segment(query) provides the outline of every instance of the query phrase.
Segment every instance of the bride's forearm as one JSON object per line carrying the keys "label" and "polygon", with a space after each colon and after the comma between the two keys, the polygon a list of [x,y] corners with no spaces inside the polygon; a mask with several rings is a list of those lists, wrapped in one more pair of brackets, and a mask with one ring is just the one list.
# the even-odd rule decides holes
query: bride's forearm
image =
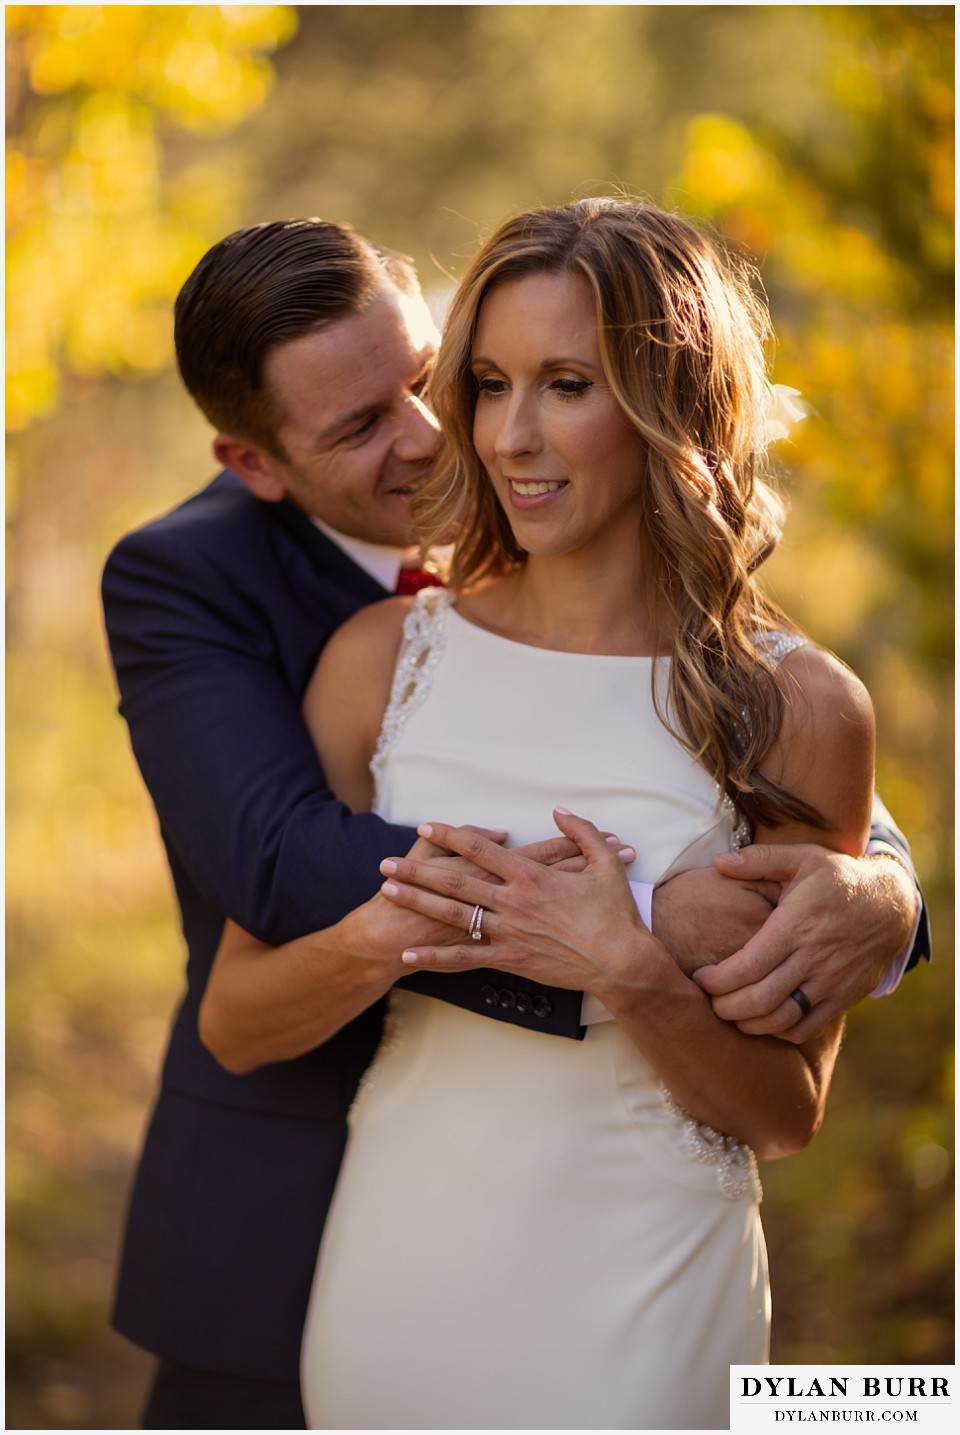
{"label": "bride's forearm", "polygon": [[829,1080],[839,1043],[839,1022],[822,1039],[800,1048],[771,1037],[744,1036],[735,1026],[716,1017],[705,994],[681,972],[662,943],[647,934],[623,944],[592,989],[645,1056],[677,1102],[696,1119],[736,1137],[765,1158],[784,1156],[803,1148],[813,1138],[822,1121]]}
{"label": "bride's forearm", "polygon": [[229,924],[214,963],[199,1012],[199,1032],[204,1045],[225,1069],[240,1076],[266,1064],[294,1059],[324,1042],[386,993],[402,971],[398,956],[399,940],[385,942],[382,927],[369,912],[377,898],[333,926],[273,949]]}

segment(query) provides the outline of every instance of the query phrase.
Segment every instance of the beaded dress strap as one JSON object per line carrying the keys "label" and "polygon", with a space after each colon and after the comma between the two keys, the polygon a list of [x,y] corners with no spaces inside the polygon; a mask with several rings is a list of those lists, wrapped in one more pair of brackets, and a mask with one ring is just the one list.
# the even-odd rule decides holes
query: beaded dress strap
{"label": "beaded dress strap", "polygon": [[430,692],[433,672],[444,652],[446,641],[446,616],[454,599],[453,592],[433,585],[418,592],[404,621],[402,641],[395,668],[390,697],[369,769],[378,785],[389,753],[398,741],[411,714],[421,706]]}
{"label": "beaded dress strap", "polygon": [[810,640],[803,635],[784,631],[756,631],[752,637],[759,656],[771,667],[776,668],[793,652],[801,648],[810,646]]}
{"label": "beaded dress strap", "polygon": [[[800,634],[777,630],[756,630],[753,634],[753,644],[758,656],[769,668],[776,670],[787,656],[798,649],[810,646],[810,640]],[[732,817],[734,824],[730,848],[736,850],[752,842],[753,836],[751,824],[737,812],[729,797],[723,797],[723,805]],[[751,729],[751,718],[749,710],[745,706],[740,712],[747,730]]]}

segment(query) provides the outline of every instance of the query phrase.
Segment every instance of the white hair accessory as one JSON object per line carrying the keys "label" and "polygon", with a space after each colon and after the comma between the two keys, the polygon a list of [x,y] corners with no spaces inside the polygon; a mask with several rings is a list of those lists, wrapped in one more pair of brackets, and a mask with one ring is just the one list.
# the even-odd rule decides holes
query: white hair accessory
{"label": "white hair accessory", "polygon": [[810,407],[800,398],[800,391],[795,388],[780,384],[768,385],[767,398],[760,434],[760,445],[763,449],[771,442],[788,438],[793,427],[809,415]]}

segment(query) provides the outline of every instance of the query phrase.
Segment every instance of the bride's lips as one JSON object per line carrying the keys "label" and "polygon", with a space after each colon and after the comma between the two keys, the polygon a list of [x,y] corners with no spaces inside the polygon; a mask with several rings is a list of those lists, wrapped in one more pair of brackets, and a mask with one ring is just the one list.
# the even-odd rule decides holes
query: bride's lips
{"label": "bride's lips", "polygon": [[511,503],[515,508],[527,509],[541,507],[555,500],[556,496],[569,486],[567,480],[552,480],[524,479],[507,477],[506,482]]}

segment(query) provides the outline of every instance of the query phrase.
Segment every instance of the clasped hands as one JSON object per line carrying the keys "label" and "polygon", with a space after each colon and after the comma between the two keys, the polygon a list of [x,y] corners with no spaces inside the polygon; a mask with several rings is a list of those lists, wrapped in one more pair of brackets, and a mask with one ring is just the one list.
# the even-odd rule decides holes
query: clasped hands
{"label": "clasped hands", "polygon": [[[716,1014],[749,1034],[774,1034],[800,1044],[874,989],[889,963],[908,943],[917,897],[904,870],[892,859],[856,859],[810,844],[760,845],[715,857],[713,868],[682,873],[654,891],[654,931],[678,964],[711,998]],[[381,866],[385,900],[457,934],[407,948],[400,959],[407,968],[445,971],[492,966],[545,984],[601,993],[621,962],[643,960],[643,940],[652,940],[637,911],[624,869],[634,853],[587,821],[557,807],[554,818],[569,847],[547,844],[525,849],[504,849],[502,834],[432,822],[419,828],[420,840],[405,858],[389,858]],[[465,936],[476,906],[483,907],[482,943]],[[790,994],[801,984],[811,1006],[805,1015]]]}
{"label": "clasped hands", "polygon": [[[458,930],[457,939],[409,948],[400,956],[404,966],[448,972],[490,966],[549,985],[589,991],[605,978],[610,956],[621,943],[633,944],[647,933],[636,909],[623,867],[636,853],[559,807],[554,819],[575,855],[564,861],[545,864],[531,858],[529,849],[507,849],[475,829],[432,823],[417,828],[421,838],[466,860],[461,868],[414,858],[388,858],[379,869],[387,878],[380,891],[389,901]],[[477,908],[482,909],[482,943],[464,937]]]}

